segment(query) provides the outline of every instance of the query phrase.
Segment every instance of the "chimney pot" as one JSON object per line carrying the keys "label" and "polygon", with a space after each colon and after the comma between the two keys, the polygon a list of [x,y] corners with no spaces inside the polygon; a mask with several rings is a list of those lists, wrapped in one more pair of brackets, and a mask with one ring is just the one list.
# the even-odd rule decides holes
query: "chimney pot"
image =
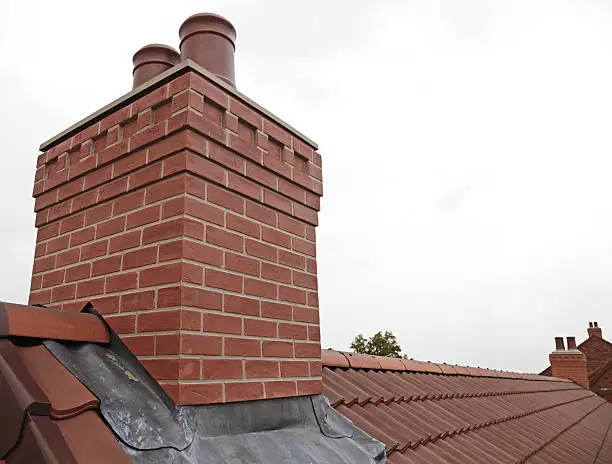
{"label": "chimney pot", "polygon": [[184,21],[179,30],[180,44],[180,54],[181,60],[190,59],[226,82],[235,87],[234,53],[235,49],[236,31],[233,25],[226,19],[218,15],[207,13],[199,13],[191,16]]}
{"label": "chimney pot", "polygon": [[133,88],[135,88],[174,66],[181,60],[179,54],[174,48],[161,44],[150,44],[143,47],[136,52],[133,57],[134,70],[133,71]]}
{"label": "chimney pot", "polygon": [[598,327],[598,323],[596,322],[594,322],[594,327],[597,328]]}
{"label": "chimney pot", "polygon": [[593,326],[593,322],[589,322],[589,328],[592,328]]}
{"label": "chimney pot", "polygon": [[567,337],[567,349],[570,350],[576,350],[576,344],[575,337]]}
{"label": "chimney pot", "polygon": [[556,350],[559,351],[563,351],[565,350],[564,341],[563,337],[555,337]]}
{"label": "chimney pot", "polygon": [[587,330],[589,338],[590,337],[596,337],[603,338],[602,331],[603,330],[599,327],[597,322],[593,322],[589,327]]}

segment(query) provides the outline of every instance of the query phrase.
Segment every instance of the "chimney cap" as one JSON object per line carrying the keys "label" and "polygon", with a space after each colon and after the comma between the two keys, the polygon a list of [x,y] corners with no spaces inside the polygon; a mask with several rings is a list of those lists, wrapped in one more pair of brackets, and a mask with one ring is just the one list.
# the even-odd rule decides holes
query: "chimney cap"
{"label": "chimney cap", "polygon": [[195,33],[203,33],[201,32],[214,33],[226,37],[232,44],[235,50],[236,30],[230,21],[224,17],[213,13],[198,13],[187,18],[180,27],[179,32],[179,36],[181,43],[188,37]]}

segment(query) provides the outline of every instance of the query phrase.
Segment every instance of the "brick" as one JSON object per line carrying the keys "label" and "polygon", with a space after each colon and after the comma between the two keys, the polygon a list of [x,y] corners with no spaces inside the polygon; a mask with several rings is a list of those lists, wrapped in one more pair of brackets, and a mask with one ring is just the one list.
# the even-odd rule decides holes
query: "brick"
{"label": "brick", "polygon": [[229,188],[235,191],[240,193],[245,196],[259,201],[262,199],[262,187],[253,182],[250,181],[239,175],[229,172],[228,175],[228,184]]}
{"label": "brick", "polygon": [[279,300],[291,302],[301,304],[306,304],[307,300],[305,291],[297,288],[279,285]]}
{"label": "brick", "polygon": [[202,263],[220,267],[223,263],[223,253],[221,250],[199,243],[187,240],[182,242],[182,253],[184,258]]}
{"label": "brick", "polygon": [[70,247],[75,247],[94,240],[95,236],[95,227],[90,227],[74,232],[70,234]]}
{"label": "brick", "polygon": [[153,332],[160,331],[179,330],[180,326],[180,310],[168,310],[166,311],[146,311],[138,315],[138,332]]}
{"label": "brick", "polygon": [[261,355],[260,339],[251,339],[243,338],[225,337],[224,344],[224,354],[227,356],[254,357],[260,357]]}
{"label": "brick", "polygon": [[224,185],[226,184],[227,174],[225,169],[205,158],[200,155],[197,155],[193,153],[188,153],[186,157],[186,167],[188,171],[198,175],[205,179]]}
{"label": "brick", "polygon": [[283,196],[268,190],[264,190],[263,203],[269,207],[274,208],[287,214],[293,214],[292,201]]}
{"label": "brick", "polygon": [[245,360],[245,378],[270,378],[279,377],[279,365],[278,361],[266,360]]}
{"label": "brick", "polygon": [[39,258],[34,260],[33,272],[36,273],[47,271],[51,270],[55,268],[55,264],[56,258],[55,256],[50,256],[46,257]]}
{"label": "brick", "polygon": [[268,170],[249,162],[246,166],[246,176],[274,190],[278,189],[277,188],[277,182],[278,178],[276,174],[273,173]]}
{"label": "brick", "polygon": [[66,249],[69,245],[70,237],[69,235],[65,235],[51,240],[47,243],[47,248],[46,250],[49,254]]}
{"label": "brick", "polygon": [[316,211],[308,207],[296,203],[294,206],[294,212],[295,216],[305,221],[314,226],[318,225],[318,216]]}
{"label": "brick", "polygon": [[313,358],[318,359],[321,355],[321,349],[319,343],[299,342],[295,342],[294,346],[296,358]]}
{"label": "brick", "polygon": [[311,361],[309,362],[310,370],[310,376],[322,376],[322,363],[319,361]]}
{"label": "brick", "polygon": [[202,378],[207,379],[233,379],[242,378],[243,374],[242,360],[230,359],[204,359],[202,362]]}
{"label": "brick", "polygon": [[160,219],[161,211],[161,205],[155,205],[150,207],[131,213],[127,216],[126,229],[130,229],[152,223],[157,221]]}
{"label": "brick", "polygon": [[122,273],[118,275],[110,276],[106,278],[106,292],[109,293],[124,291],[137,288],[138,286],[138,275],[136,271],[131,273]]}
{"label": "brick", "polygon": [[118,215],[136,209],[140,207],[144,204],[145,193],[144,189],[136,192],[125,195],[118,199],[114,201],[113,206],[113,214]]}
{"label": "brick", "polygon": [[290,269],[269,263],[261,262],[261,276],[267,279],[285,283],[292,283],[292,272]]}
{"label": "brick", "polygon": [[58,235],[59,233],[59,223],[55,223],[44,226],[38,228],[37,237],[37,242],[41,242],[49,239]]}
{"label": "brick", "polygon": [[84,178],[84,182],[82,178],[78,180],[83,186],[84,189],[87,190],[105,183],[111,180],[112,176],[112,166],[109,165],[104,167],[100,167],[88,174]]}
{"label": "brick", "polygon": [[275,382],[267,382],[264,384],[265,388],[265,392],[266,398],[272,398],[291,397],[296,396],[297,389],[295,381],[277,381]]}
{"label": "brick", "polygon": [[[61,186],[59,190],[58,196],[58,200],[62,201],[83,191],[83,179],[77,179]],[[84,188],[89,188],[88,186]]]}
{"label": "brick", "polygon": [[[47,221],[53,221],[57,219],[69,215],[71,207],[70,200],[67,200],[63,202],[53,206],[49,209]],[[60,233],[65,233],[80,227],[80,225],[73,226],[73,228],[71,229],[64,227],[63,228],[60,222]]]}
{"label": "brick", "polygon": [[259,224],[255,222],[245,218],[229,213],[226,216],[226,226],[227,228],[255,238],[260,238],[261,228]]}
{"label": "brick", "polygon": [[264,206],[248,201],[246,205],[246,215],[249,217],[272,226],[277,226],[277,213],[273,210]]}
{"label": "brick", "polygon": [[318,293],[316,292],[307,292],[307,301],[308,305],[317,307],[319,306]]}
{"label": "brick", "polygon": [[262,320],[258,319],[254,319],[244,318],[244,335],[251,336],[265,337],[272,338],[277,336],[277,323],[273,321]]}
{"label": "brick", "polygon": [[224,312],[254,316],[260,316],[260,309],[259,300],[245,297],[226,294],[224,297]]}
{"label": "brick", "polygon": [[183,131],[178,133],[172,134],[160,140],[155,141],[148,149],[149,151],[149,162],[156,160],[186,148],[187,139],[186,132]]}
{"label": "brick", "polygon": [[162,178],[162,162],[145,167],[129,175],[128,183],[131,190],[150,184]]}
{"label": "brick", "polygon": [[306,258],[299,254],[284,250],[279,250],[278,255],[278,263],[284,265],[289,266],[297,269],[304,270],[306,266]]}
{"label": "brick", "polygon": [[221,403],[223,400],[223,384],[182,384],[178,386],[180,389],[179,404],[212,404]]}
{"label": "brick", "polygon": [[123,270],[136,268],[156,263],[157,259],[157,247],[155,246],[144,248],[140,248],[134,251],[128,252],[123,255],[123,264],[122,266]]}
{"label": "brick", "polygon": [[182,287],[182,305],[212,310],[221,310],[223,305],[223,296],[221,293],[202,288],[188,287]]}
{"label": "brick", "polygon": [[155,351],[155,336],[127,336],[122,338],[122,340],[126,345],[130,351],[134,354],[138,356],[142,356],[153,355]]}
{"label": "brick", "polygon": [[308,308],[296,306],[294,309],[294,320],[297,322],[303,322],[319,324],[319,310],[315,309]]}
{"label": "brick", "polygon": [[243,251],[244,247],[244,239],[242,236],[213,227],[206,225],[206,242],[222,247],[231,249],[237,251]]}
{"label": "brick", "polygon": [[133,150],[140,148],[156,140],[161,138],[165,135],[166,129],[166,125],[165,121],[152,125],[150,125],[131,136],[130,148]]}
{"label": "brick", "polygon": [[245,162],[244,158],[212,142],[209,149],[209,157],[220,164],[233,170],[239,172],[244,172],[245,166]]}
{"label": "brick", "polygon": [[178,262],[173,264],[162,265],[151,268],[141,270],[139,284],[141,288],[177,282],[180,282],[182,277],[182,265]]}
{"label": "brick", "polygon": [[91,263],[84,263],[66,269],[66,274],[65,278],[67,283],[85,279],[90,277],[91,273]]}
{"label": "brick", "polygon": [[185,205],[184,209],[186,214],[208,222],[224,226],[224,211],[221,209],[206,203],[198,199],[188,197],[184,199]]}
{"label": "brick", "polygon": [[316,247],[314,242],[309,241],[300,239],[293,237],[292,240],[292,247],[295,251],[315,257],[316,255]]}
{"label": "brick", "polygon": [[234,292],[242,292],[242,277],[238,275],[232,274],[214,269],[206,269],[204,279],[206,286],[228,290]]}
{"label": "brick", "polygon": [[316,260],[314,259],[307,259],[306,262],[306,271],[312,274],[317,274],[317,267]]}
{"label": "brick", "polygon": [[99,188],[98,197],[98,201],[102,202],[107,200],[127,191],[128,179],[124,177],[105,184]]}
{"label": "brick", "polygon": [[225,265],[226,269],[241,273],[250,275],[259,276],[260,269],[260,264],[258,260],[234,253],[226,252],[225,255]]}
{"label": "brick", "polygon": [[33,305],[37,304],[46,305],[50,303],[51,297],[51,290],[43,290],[45,291],[31,293],[29,297],[28,304]]}
{"label": "brick", "polygon": [[161,262],[179,259],[183,257],[183,240],[176,240],[176,241],[165,243],[159,245],[159,262]]}
{"label": "brick", "polygon": [[117,217],[101,223],[96,226],[96,237],[97,239],[116,234],[124,231],[125,227],[125,217]]}
{"label": "brick", "polygon": [[208,332],[241,335],[242,333],[242,318],[240,317],[209,313],[203,313],[203,331]]}
{"label": "brick", "polygon": [[60,234],[64,234],[80,228],[84,226],[84,220],[85,214],[82,212],[64,219],[60,223]]}
{"label": "brick", "polygon": [[283,377],[309,377],[309,365],[308,361],[281,361],[280,365],[281,375]]}
{"label": "brick", "polygon": [[176,196],[185,192],[185,175],[180,175],[175,177],[155,183],[147,187],[146,188],[146,195],[145,199],[147,204]]}
{"label": "brick", "polygon": [[56,286],[61,284],[64,282],[64,278],[65,270],[61,269],[44,274],[41,278],[42,278],[42,287],[45,288]]}
{"label": "brick", "polygon": [[322,380],[297,380],[298,394],[301,395],[310,395],[321,394],[323,390],[322,384]]}
{"label": "brick", "polygon": [[[114,173],[115,177],[121,176],[128,173],[133,171],[141,167],[146,165],[146,150],[144,149],[129,154],[118,159],[114,163]],[[130,184],[130,188],[134,188],[132,184]]]}
{"label": "brick", "polygon": [[264,398],[263,382],[234,382],[232,383],[226,383],[225,386],[226,401],[230,402],[239,401],[246,401],[262,399]]}
{"label": "brick", "polygon": [[278,332],[278,337],[284,339],[290,339],[307,340],[307,326],[302,324],[284,323],[279,323]]}
{"label": "brick", "polygon": [[[80,249],[76,248],[62,252],[57,255],[56,263],[58,267],[73,264],[79,261],[80,257]],[[38,272],[36,266],[36,259],[35,262],[34,272]],[[52,256],[51,258],[56,258]]]}
{"label": "brick", "polygon": [[303,272],[293,271],[293,281],[294,285],[307,288],[317,290],[317,277],[314,275],[302,273]]}
{"label": "brick", "polygon": [[216,356],[221,355],[222,349],[222,337],[217,336],[193,334],[181,333],[181,354],[198,355],[203,355]]}
{"label": "brick", "polygon": [[99,295],[104,294],[104,290],[105,280],[103,277],[98,279],[94,279],[78,283],[76,293],[77,298],[87,297],[88,296]]}
{"label": "brick", "polygon": [[171,220],[159,224],[155,224],[144,229],[142,238],[143,244],[152,243],[183,236],[185,225],[185,218],[179,218]]}
{"label": "brick", "polygon": [[290,235],[268,227],[263,226],[262,229],[262,240],[266,242],[275,244],[285,248],[291,248],[291,239]]}
{"label": "brick", "polygon": [[304,223],[281,214],[279,215],[278,224],[280,229],[284,230],[300,237],[304,237],[306,232],[306,227]]}
{"label": "brick", "polygon": [[203,267],[199,265],[190,263],[182,263],[182,281],[184,282],[198,284],[200,285],[203,284]]}
{"label": "brick", "polygon": [[110,253],[122,251],[140,246],[141,238],[141,230],[136,230],[134,231],[125,233],[121,235],[114,237],[110,239],[110,244],[109,249]]}
{"label": "brick", "polygon": [[206,197],[207,201],[231,210],[244,215],[245,209],[245,200],[239,196],[224,189],[208,184],[206,187]]}
{"label": "brick", "polygon": [[181,292],[180,287],[171,287],[167,288],[163,288],[158,290],[157,300],[157,304],[158,308],[161,308],[173,306],[179,306],[181,299]]}
{"label": "brick", "polygon": [[270,261],[277,262],[277,249],[270,245],[247,238],[246,237],[245,244],[245,250],[247,254],[253,256]]}
{"label": "brick", "polygon": [[286,304],[273,302],[262,301],[261,304],[262,316],[268,318],[288,320],[292,320],[292,307]]}
{"label": "brick", "polygon": [[81,260],[87,260],[101,256],[106,255],[108,248],[108,240],[104,240],[92,243],[83,246],[81,252]]}
{"label": "brick", "polygon": [[32,276],[30,286],[30,291],[38,290],[42,288],[42,283],[43,279],[41,275],[37,275],[39,276]]}
{"label": "brick", "polygon": [[262,340],[262,354],[264,357],[287,358],[293,358],[293,343],[285,341],[280,341]]}
{"label": "brick", "polygon": [[160,334],[156,335],[156,355],[178,355],[180,352],[180,333],[176,333],[168,334]]}
{"label": "brick", "polygon": [[260,280],[253,279],[249,278],[245,278],[244,283],[244,294],[250,295],[273,299],[277,299],[277,288],[276,284]]}

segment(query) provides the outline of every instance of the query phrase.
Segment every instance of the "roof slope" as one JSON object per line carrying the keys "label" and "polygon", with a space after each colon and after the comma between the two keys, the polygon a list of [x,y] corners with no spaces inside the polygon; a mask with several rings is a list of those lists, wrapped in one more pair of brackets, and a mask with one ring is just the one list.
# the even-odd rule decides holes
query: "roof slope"
{"label": "roof slope", "polygon": [[545,463],[612,463],[612,405],[590,391],[568,380],[539,376],[411,361],[328,351],[323,351],[323,376],[324,392],[335,409],[347,417],[361,429],[384,443],[389,463],[509,463],[522,462]]}

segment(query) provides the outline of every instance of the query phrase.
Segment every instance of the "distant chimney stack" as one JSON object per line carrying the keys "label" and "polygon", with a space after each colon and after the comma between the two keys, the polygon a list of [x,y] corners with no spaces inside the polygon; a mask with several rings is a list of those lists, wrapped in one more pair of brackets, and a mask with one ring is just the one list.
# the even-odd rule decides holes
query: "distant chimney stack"
{"label": "distant chimney stack", "polygon": [[173,48],[162,44],[151,44],[143,47],[134,54],[133,59],[134,70],[133,71],[133,89],[139,86],[179,63],[180,59],[179,53]]}
{"label": "distant chimney stack", "polygon": [[591,322],[589,323],[588,334],[589,338],[594,337],[596,337],[603,338],[602,333],[602,329],[599,327],[597,322]]}
{"label": "distant chimney stack", "polygon": [[228,20],[218,15],[207,13],[201,13],[190,16],[181,26],[179,30],[181,60],[190,59],[226,82],[235,87],[234,54],[235,50],[236,30]]}
{"label": "distant chimney stack", "polygon": [[589,384],[586,357],[583,353],[578,350],[576,346],[575,337],[567,337],[567,350],[564,349],[563,342],[563,337],[555,337],[555,341],[556,349],[549,356],[553,377],[564,378],[570,379],[586,388],[589,388]]}

